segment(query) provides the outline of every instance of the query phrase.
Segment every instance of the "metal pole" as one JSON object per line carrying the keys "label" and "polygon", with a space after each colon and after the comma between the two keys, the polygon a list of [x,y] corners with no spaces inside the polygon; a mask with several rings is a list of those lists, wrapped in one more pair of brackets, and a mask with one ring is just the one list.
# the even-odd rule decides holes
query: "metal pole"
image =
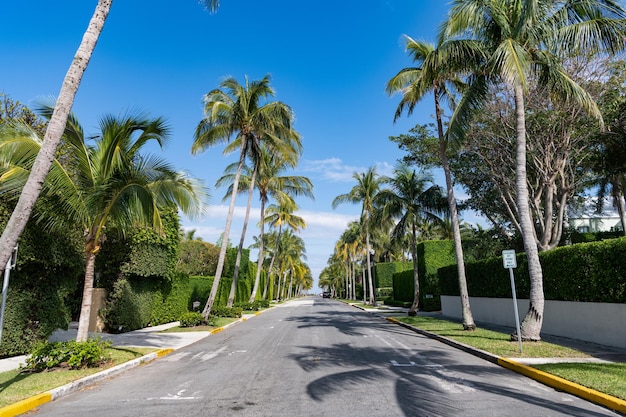
{"label": "metal pole", "polygon": [[4,319],[4,314],[5,308],[8,289],[10,272],[11,266],[11,257],[7,263],[4,272],[4,278],[2,292],[2,302],[0,312],[0,344],[2,339],[2,334]]}
{"label": "metal pole", "polygon": [[519,345],[520,354],[523,353],[522,346],[521,329],[520,331],[519,317],[517,301],[515,285],[514,278],[513,268],[509,268],[512,292],[514,307],[515,317],[515,321],[517,333],[517,337]]}

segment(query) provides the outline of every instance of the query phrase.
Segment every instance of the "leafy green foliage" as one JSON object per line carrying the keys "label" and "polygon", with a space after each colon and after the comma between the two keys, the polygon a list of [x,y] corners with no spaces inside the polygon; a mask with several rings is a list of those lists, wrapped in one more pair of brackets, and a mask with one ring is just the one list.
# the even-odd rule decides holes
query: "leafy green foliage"
{"label": "leafy green foliage", "polygon": [[256,300],[252,303],[248,302],[242,302],[236,303],[235,302],[234,307],[240,308],[245,311],[257,311],[263,308],[268,308],[270,304],[268,300]]}
{"label": "leafy green foliage", "polygon": [[178,257],[176,266],[176,270],[180,272],[186,273],[191,276],[213,276],[216,270],[220,249],[216,246],[210,243],[198,240],[185,240],[180,242]]}
{"label": "leafy green foliage", "polygon": [[[596,242],[576,244],[539,253],[543,271],[545,298],[551,300],[591,302],[626,303],[626,266],[623,261],[626,257],[626,237]],[[466,264],[466,270],[469,295],[475,297],[487,297],[502,298],[511,297],[509,274],[503,267],[502,258],[492,258],[487,260]],[[517,267],[515,271],[516,292],[519,298],[529,298],[529,283],[526,256],[521,252],[517,257]],[[455,265],[439,269],[440,282],[442,294],[451,295],[459,295]]]}
{"label": "leafy green foliage", "polygon": [[[19,245],[16,269],[11,271],[0,351],[0,357],[24,354],[38,341],[45,340],[58,328],[67,328],[72,314],[76,314],[81,296],[75,296],[75,292],[80,290],[80,282],[84,269],[81,237],[71,233],[45,231],[35,222],[31,220],[27,225],[19,241]],[[13,208],[5,203],[0,203],[0,229],[4,227]],[[40,210],[44,201],[37,202],[35,210]]]}
{"label": "leafy green foliage", "polygon": [[231,307],[231,308],[223,306],[213,306],[211,313],[214,316],[220,317],[237,318],[241,318],[243,312],[242,308],[238,307]]}
{"label": "leafy green foliage", "polygon": [[408,262],[391,262],[377,263],[374,267],[374,272],[376,284],[375,287],[377,288],[388,287],[393,287],[393,277],[394,273],[399,272],[413,268],[412,262]]}
{"label": "leafy green foliage", "polygon": [[42,342],[37,344],[27,359],[22,371],[39,372],[56,368],[60,368],[79,369],[91,367],[97,367],[111,360],[106,354],[106,349],[111,348],[111,342],[98,339],[89,339],[88,341],[82,342],[71,341],[59,342]]}
{"label": "leafy green foliage", "polygon": [[[453,240],[443,240],[441,241],[426,241],[419,244],[417,248],[418,258],[418,273],[420,285],[420,298],[419,305],[422,310],[429,311],[436,311],[441,309],[440,297],[441,293],[438,271],[440,267],[453,264],[458,287],[458,277],[456,274],[456,266]],[[413,301],[414,295],[414,276],[412,268],[411,269],[393,274],[393,295],[395,300],[407,302]]]}
{"label": "leafy green foliage", "polygon": [[140,292],[132,288],[131,283],[125,279],[120,279],[114,284],[114,288],[107,303],[107,307],[100,312],[104,318],[106,326],[109,331],[115,332],[130,331],[145,327],[149,323],[152,295],[149,291]]}
{"label": "leafy green foliage", "polygon": [[180,327],[194,327],[200,325],[204,323],[204,316],[199,312],[186,312],[181,315],[179,319]]}

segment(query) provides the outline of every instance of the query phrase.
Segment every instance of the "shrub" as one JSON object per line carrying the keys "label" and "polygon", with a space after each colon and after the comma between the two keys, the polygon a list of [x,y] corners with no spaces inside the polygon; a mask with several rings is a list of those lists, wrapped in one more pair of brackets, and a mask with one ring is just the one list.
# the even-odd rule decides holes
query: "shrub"
{"label": "shrub", "polygon": [[98,339],[89,339],[88,341],[82,342],[71,341],[59,342],[41,342],[37,344],[21,369],[24,371],[35,372],[39,372],[56,368],[62,368],[77,369],[97,367],[111,360],[106,354],[106,349],[111,348],[111,342]]}
{"label": "shrub", "polygon": [[214,316],[220,317],[235,318],[241,318],[243,310],[239,307],[232,307],[232,308],[221,306],[213,306],[211,313]]}
{"label": "shrub", "polygon": [[204,323],[204,319],[203,315],[199,312],[187,312],[182,314],[179,320],[180,323],[180,327],[194,327],[200,325]]}

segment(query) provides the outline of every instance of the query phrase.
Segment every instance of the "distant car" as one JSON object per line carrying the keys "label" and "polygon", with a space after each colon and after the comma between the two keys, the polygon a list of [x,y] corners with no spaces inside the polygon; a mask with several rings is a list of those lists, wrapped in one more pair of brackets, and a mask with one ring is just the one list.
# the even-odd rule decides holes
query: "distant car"
{"label": "distant car", "polygon": [[331,297],[331,293],[329,292],[323,292],[322,297],[325,298],[329,298]]}

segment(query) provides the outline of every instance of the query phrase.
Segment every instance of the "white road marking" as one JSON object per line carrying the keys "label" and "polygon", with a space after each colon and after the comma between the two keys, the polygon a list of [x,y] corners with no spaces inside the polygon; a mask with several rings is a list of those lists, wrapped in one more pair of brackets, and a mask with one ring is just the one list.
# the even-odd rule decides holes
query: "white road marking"
{"label": "white road marking", "polygon": [[[157,400],[155,399],[164,400],[192,400],[197,399],[203,397],[191,396],[183,396],[183,394],[186,390],[184,389],[182,390],[181,390],[177,393],[173,395],[169,393],[165,396],[156,398],[148,398],[148,400]],[[196,394],[198,393],[193,393]]]}
{"label": "white road marking", "polygon": [[415,362],[412,361],[407,364],[401,364],[394,360],[391,360],[392,365],[396,367],[408,367],[417,366]]}

